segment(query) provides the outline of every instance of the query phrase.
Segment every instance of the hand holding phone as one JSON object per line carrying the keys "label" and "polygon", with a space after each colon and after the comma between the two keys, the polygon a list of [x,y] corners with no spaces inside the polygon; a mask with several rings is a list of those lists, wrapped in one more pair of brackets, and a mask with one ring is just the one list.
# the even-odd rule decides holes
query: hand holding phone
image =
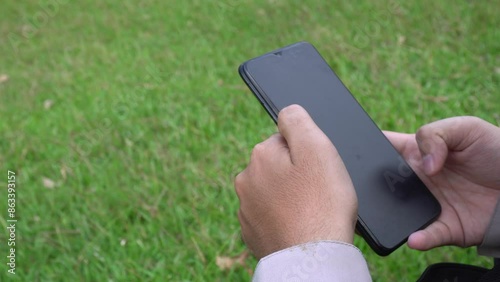
{"label": "hand holding phone", "polygon": [[309,114],[317,125],[333,143],[345,165],[354,185],[359,203],[357,229],[372,248],[380,255],[387,255],[405,242],[410,234],[430,224],[440,213],[440,205],[422,182],[355,99],[312,45],[304,41],[274,51],[243,63],[239,69],[240,75],[275,122],[281,109],[293,104],[301,105]]}
{"label": "hand holding phone", "polygon": [[236,192],[240,201],[240,209],[238,213],[243,238],[248,247],[258,259],[285,248],[313,241],[326,240],[340,241],[352,244],[357,216],[357,199],[351,179],[337,151],[328,138],[317,126],[305,110],[297,105],[292,105],[280,111],[278,119],[279,134],[275,134],[263,142],[255,146],[248,167],[235,178]]}

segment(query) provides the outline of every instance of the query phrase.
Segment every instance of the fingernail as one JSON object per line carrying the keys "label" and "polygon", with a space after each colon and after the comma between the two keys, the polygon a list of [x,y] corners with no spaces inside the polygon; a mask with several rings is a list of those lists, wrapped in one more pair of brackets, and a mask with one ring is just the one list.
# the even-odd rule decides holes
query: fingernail
{"label": "fingernail", "polygon": [[428,175],[432,173],[434,169],[434,161],[432,155],[433,154],[428,154],[423,157],[423,166],[424,172]]}

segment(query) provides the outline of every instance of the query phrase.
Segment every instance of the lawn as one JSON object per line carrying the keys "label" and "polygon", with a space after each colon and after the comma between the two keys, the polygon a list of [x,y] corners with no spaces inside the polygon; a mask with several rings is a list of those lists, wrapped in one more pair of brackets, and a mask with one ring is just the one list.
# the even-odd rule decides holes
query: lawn
{"label": "lawn", "polygon": [[[455,115],[475,115],[500,126],[500,1],[396,1],[289,1],[273,0],[171,1],[117,1],[10,0],[2,2],[0,36],[0,188],[0,281],[225,281],[242,281],[250,279],[256,260],[250,257],[237,260],[229,270],[217,265],[217,258],[239,256],[245,252],[236,216],[238,201],[233,190],[233,178],[247,164],[252,147],[277,130],[274,124],[238,76],[237,67],[243,61],[279,47],[303,40],[313,43],[379,126],[384,129],[413,132],[425,123]],[[490,259],[476,257],[476,250],[447,247],[425,252],[413,251],[404,246],[385,259],[376,255],[358,237],[355,243],[364,253],[375,281],[414,281],[429,263],[452,261],[491,266]],[[16,172],[16,275],[7,274],[7,170]]]}

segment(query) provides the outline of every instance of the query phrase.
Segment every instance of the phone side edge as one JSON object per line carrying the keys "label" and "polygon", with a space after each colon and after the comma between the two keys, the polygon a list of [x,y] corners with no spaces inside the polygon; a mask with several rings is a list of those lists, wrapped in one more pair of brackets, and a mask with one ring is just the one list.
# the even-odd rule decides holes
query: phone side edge
{"label": "phone side edge", "polygon": [[248,71],[247,66],[248,60],[239,66],[238,71],[240,76],[247,86],[251,91],[271,118],[272,118],[275,123],[277,123],[278,117],[278,111],[273,104],[269,102],[265,95],[259,88],[259,87],[252,78]]}

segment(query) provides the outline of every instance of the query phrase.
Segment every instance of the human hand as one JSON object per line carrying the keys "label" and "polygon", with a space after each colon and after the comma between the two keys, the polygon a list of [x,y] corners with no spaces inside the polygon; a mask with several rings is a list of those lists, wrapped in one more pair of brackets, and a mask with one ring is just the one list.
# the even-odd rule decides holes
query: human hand
{"label": "human hand", "polygon": [[385,132],[387,137],[404,157],[441,204],[442,211],[438,219],[426,228],[412,234],[408,240],[408,246],[414,249],[425,250],[444,245],[455,245],[463,247],[478,245],[482,242],[500,195],[500,128],[478,118],[472,117],[455,117],[434,122],[424,126],[418,130],[417,134],[404,134],[392,132]]}
{"label": "human hand", "polygon": [[254,147],[248,167],[235,178],[235,189],[240,201],[238,216],[241,226],[243,240],[258,259],[276,251],[299,244],[319,240],[334,240],[352,243],[357,216],[357,200],[353,185],[346,169],[334,146],[328,138],[317,126],[305,110],[301,106],[293,105],[281,110],[278,117],[278,133]]}

